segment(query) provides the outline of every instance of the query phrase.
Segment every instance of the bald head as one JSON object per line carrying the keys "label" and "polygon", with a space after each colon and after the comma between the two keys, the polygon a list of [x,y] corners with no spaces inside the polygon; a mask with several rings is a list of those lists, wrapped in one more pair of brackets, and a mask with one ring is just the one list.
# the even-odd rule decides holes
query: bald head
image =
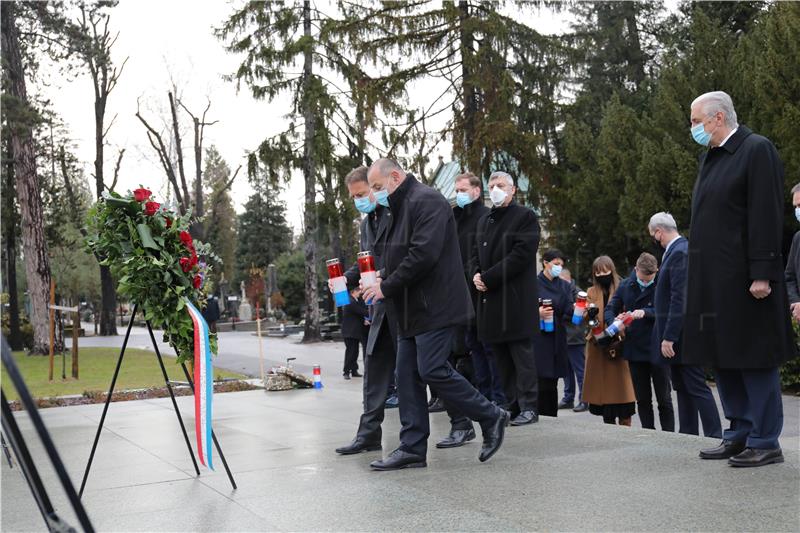
{"label": "bald head", "polygon": [[406,179],[406,173],[402,168],[394,159],[388,158],[380,158],[371,165],[367,176],[370,187],[373,191],[377,191],[385,189],[391,194],[395,191],[400,184]]}

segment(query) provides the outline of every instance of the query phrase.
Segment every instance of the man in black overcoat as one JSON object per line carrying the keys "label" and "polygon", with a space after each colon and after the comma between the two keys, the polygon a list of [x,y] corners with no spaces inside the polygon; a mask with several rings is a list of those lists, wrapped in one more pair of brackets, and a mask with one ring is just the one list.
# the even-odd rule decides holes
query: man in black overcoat
{"label": "man in black overcoat", "polygon": [[791,325],[781,249],[784,206],[784,185],[783,166],[775,146],[767,139],[738,124],[731,97],[717,90],[698,97],[691,105],[692,137],[710,148],[701,156],[698,177],[693,191],[688,268],[686,316],[684,325],[683,358],[686,363],[713,367],[724,412],[731,425],[718,448],[703,450],[700,455],[705,459],[727,459],[731,466],[757,466],[784,461],[778,440],[784,420],[778,366],[797,355]]}
{"label": "man in black overcoat", "polygon": [[489,180],[490,197],[494,207],[479,220],[472,262],[474,270],[473,282],[480,293],[477,308],[477,326],[479,340],[490,344],[501,374],[509,410],[515,414],[511,425],[531,424],[538,421],[538,382],[532,338],[539,333],[539,307],[537,289],[537,264],[536,255],[539,243],[540,228],[536,214],[531,210],[516,203],[513,198],[516,191],[511,176],[505,172],[493,172]]}
{"label": "man in black overcoat", "polygon": [[[489,208],[484,204],[482,183],[480,178],[468,172],[455,177],[456,205],[452,208],[456,223],[461,257],[473,307],[477,310],[477,305],[479,293],[472,282],[473,270],[471,262],[473,249],[475,245],[478,221],[489,212]],[[469,350],[474,371],[475,383],[480,392],[490,400],[499,405],[505,404],[506,400],[496,360],[488,345],[478,340],[476,320],[473,318],[465,329],[465,346]]]}
{"label": "man in black overcoat", "polygon": [[[360,418],[356,436],[351,443],[335,450],[338,454],[349,455],[369,451],[381,450],[382,433],[381,426],[384,419],[384,407],[395,372],[397,328],[395,323],[387,316],[384,301],[374,301],[371,307],[371,322],[367,338],[363,387],[363,413]],[[391,225],[392,217],[386,200],[380,200],[371,192],[367,180],[367,167],[362,166],[353,170],[346,176],[345,181],[349,191],[360,211],[366,214],[360,225],[360,250],[371,251],[375,261],[375,266],[381,276],[385,259],[384,255],[385,237]],[[345,273],[349,290],[359,286],[360,272],[356,262]]]}
{"label": "man in black overcoat", "polygon": [[456,326],[466,323],[473,314],[460,256],[454,218],[447,200],[437,191],[421,183],[407,173],[394,160],[383,158],[373,163],[367,176],[371,187],[388,187],[388,196],[393,222],[387,235],[384,264],[385,276],[378,284],[365,290],[364,297],[368,302],[385,299],[391,315],[398,320],[397,381],[401,425],[400,446],[385,459],[371,463],[372,469],[385,470],[426,466],[427,440],[430,432],[426,385],[430,385],[447,405],[480,424],[483,432],[483,444],[479,457],[480,461],[487,461],[501,446],[509,416],[507,412],[491,403],[448,363]]}

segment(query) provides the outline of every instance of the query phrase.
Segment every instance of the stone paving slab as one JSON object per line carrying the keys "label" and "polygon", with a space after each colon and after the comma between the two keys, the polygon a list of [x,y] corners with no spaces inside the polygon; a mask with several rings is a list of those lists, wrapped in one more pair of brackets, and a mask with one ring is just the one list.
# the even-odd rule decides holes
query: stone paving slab
{"label": "stone paving slab", "polygon": [[[98,531],[664,531],[800,531],[800,457],[797,449],[785,448],[786,463],[755,469],[732,469],[724,463],[698,460],[697,450],[716,441],[699,437],[604,425],[597,417],[569,412],[528,427],[509,428],[505,446],[489,463],[478,463],[478,441],[454,450],[435,450],[431,444],[450,429],[446,413],[433,414],[429,468],[395,472],[371,472],[367,464],[379,456],[378,452],[339,458],[332,449],[352,439],[360,409],[360,379],[346,382],[329,379],[325,389],[276,392],[253,391],[215,395],[215,428],[240,489],[232,491],[218,458],[215,473],[201,467],[201,476],[196,478],[169,399],[112,403],[83,500]],[[102,406],[90,405],[41,410],[76,487],[80,482]],[[2,531],[44,531],[43,524],[18,469],[2,465]],[[17,417],[56,504],[69,522],[77,523],[24,413]],[[384,451],[395,448],[399,429],[398,411],[389,409],[384,427]],[[191,397],[177,399],[189,431],[194,425]]]}

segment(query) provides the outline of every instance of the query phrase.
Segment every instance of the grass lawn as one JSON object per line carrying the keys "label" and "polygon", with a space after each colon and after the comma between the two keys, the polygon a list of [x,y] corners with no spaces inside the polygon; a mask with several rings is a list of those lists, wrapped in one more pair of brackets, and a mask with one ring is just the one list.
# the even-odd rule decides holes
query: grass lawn
{"label": "grass lawn", "polygon": [[[71,379],[71,355],[66,355],[66,380],[61,381],[62,359],[57,353],[54,363],[54,382],[48,382],[49,356],[28,356],[21,352],[14,352],[14,358],[33,397],[38,398],[76,394],[81,394],[87,391],[98,391],[107,392],[119,354],[119,348],[95,348],[89,347],[79,349],[79,379]],[[119,375],[115,387],[115,391],[164,386],[164,381],[154,352],[144,350],[128,348],[125,353]],[[183,371],[175,362],[175,358],[163,355],[165,366],[170,379],[178,381],[186,380]],[[2,387],[9,401],[18,399],[17,392],[3,368],[2,379]],[[245,379],[243,375],[223,370],[215,369],[215,379],[232,377]]]}

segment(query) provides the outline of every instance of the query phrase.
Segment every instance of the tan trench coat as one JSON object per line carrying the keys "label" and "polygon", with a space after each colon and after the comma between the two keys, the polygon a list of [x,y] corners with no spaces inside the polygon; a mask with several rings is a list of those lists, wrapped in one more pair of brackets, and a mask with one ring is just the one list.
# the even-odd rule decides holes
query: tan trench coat
{"label": "tan trench coat", "polygon": [[[625,404],[635,402],[635,396],[628,362],[620,356],[613,360],[603,355],[602,349],[592,341],[588,341],[586,345],[585,354],[586,359],[582,398],[584,402],[595,405]],[[587,302],[596,304],[599,309],[599,317],[603,317],[604,307],[602,292],[594,287],[590,287],[587,292],[588,296]]]}

